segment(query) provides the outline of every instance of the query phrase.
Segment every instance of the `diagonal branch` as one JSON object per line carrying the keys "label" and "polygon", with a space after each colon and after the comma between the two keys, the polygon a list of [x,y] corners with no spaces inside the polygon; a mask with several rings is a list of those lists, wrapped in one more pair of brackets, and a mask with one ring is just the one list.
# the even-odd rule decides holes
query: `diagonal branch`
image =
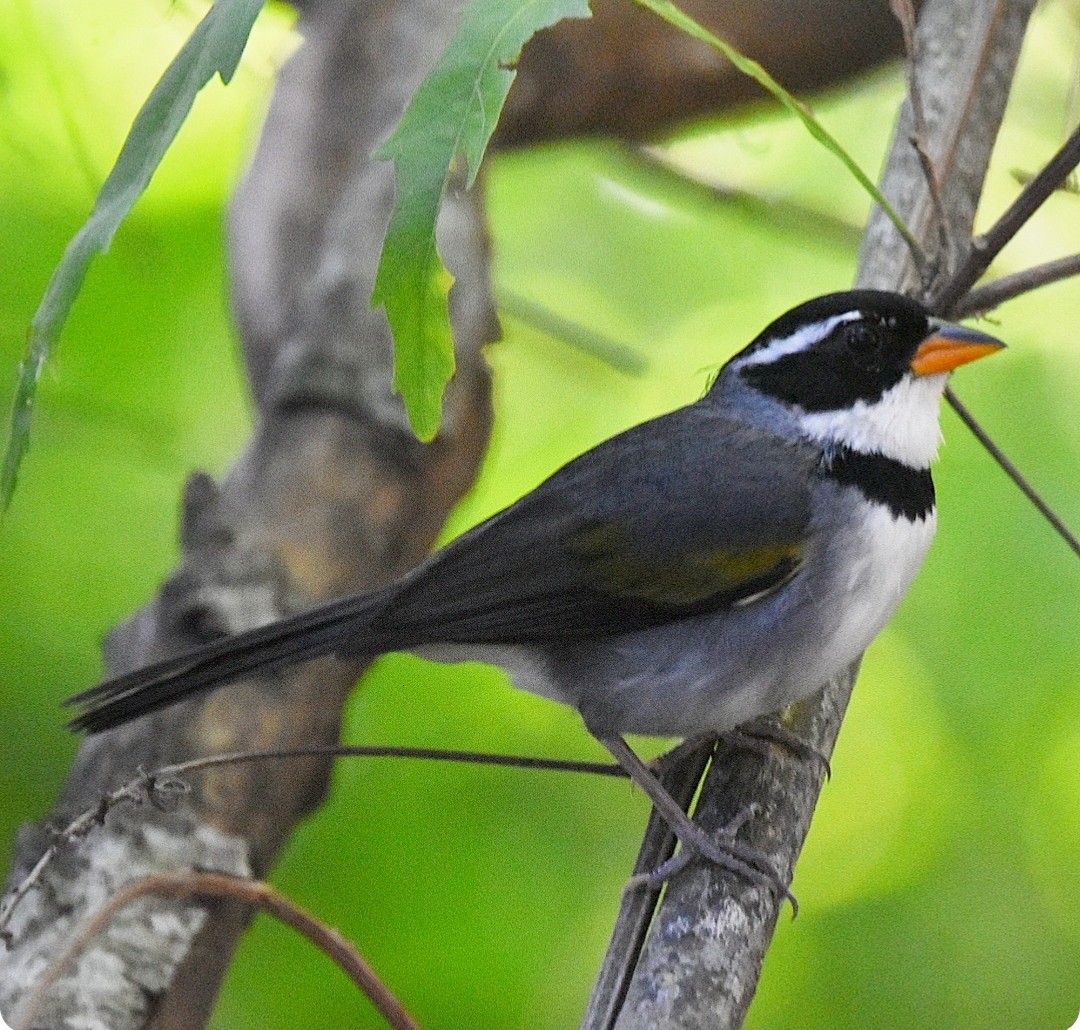
{"label": "diagonal branch", "polygon": [[950,405],[967,427],[1021,491],[1043,516],[1076,554],[1080,557],[1080,541],[1063,520],[1034,488],[1015,464],[1010,460],[959,399],[951,388],[947,388],[946,397]]}
{"label": "diagonal branch", "polygon": [[1002,277],[971,290],[954,305],[954,317],[969,317],[987,312],[1003,303],[1033,290],[1080,274],[1080,254],[1075,254],[1049,261]]}
{"label": "diagonal branch", "polygon": [[[256,434],[220,485],[198,473],[186,485],[181,533],[184,560],[154,602],[109,636],[108,667],[128,669],[346,593],[370,588],[400,575],[427,554],[448,512],[472,482],[487,442],[490,412],[487,377],[480,350],[496,333],[487,279],[486,237],[477,195],[455,190],[440,224],[457,282],[450,298],[460,360],[443,433],[427,448],[410,436],[401,407],[391,395],[392,351],[384,316],[370,308],[371,288],[392,197],[391,168],[370,158],[372,140],[385,136],[455,25],[452,5],[331,2],[312,5],[302,25],[306,42],[283,71],[258,151],[231,211],[234,299],[258,410]],[[332,757],[311,753],[286,762],[207,769],[193,776],[186,803],[169,811],[121,806],[93,833],[67,848],[15,910],[9,928],[13,946],[0,954],[0,1009],[9,1013],[90,910],[135,879],[187,867],[261,879],[296,825],[325,797]],[[9,885],[17,886],[52,843],[51,826],[63,827],[142,766],[147,769],[222,751],[337,743],[344,704],[361,668],[327,660],[286,675],[267,677],[83,742],[52,815],[20,836]],[[237,942],[251,917],[249,905],[225,901],[212,907],[175,897],[127,908],[49,990],[38,1025],[100,1027],[107,1012],[110,1030],[204,1026]]]}
{"label": "diagonal branch", "polygon": [[932,296],[930,303],[931,309],[947,315],[952,312],[1002,249],[1051,195],[1063,185],[1080,162],[1080,125],[1044,168],[1027,183],[1017,198],[986,233],[974,239],[963,264],[945,285]]}
{"label": "diagonal branch", "polygon": [[192,870],[146,877],[131,884],[116,894],[88,921],[63,952],[54,959],[46,973],[12,1018],[13,1030],[31,1030],[49,990],[121,910],[146,897],[152,896],[202,900],[229,899],[268,913],[294,929],[331,958],[369,999],[393,1030],[419,1030],[418,1024],[353,944],[267,883],[214,873]]}

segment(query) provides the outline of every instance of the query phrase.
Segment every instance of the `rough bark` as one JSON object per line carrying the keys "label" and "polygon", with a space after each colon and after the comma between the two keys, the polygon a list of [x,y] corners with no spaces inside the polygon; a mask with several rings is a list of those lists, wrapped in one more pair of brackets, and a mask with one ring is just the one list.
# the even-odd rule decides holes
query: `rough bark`
{"label": "rough bark", "polygon": [[[183,563],[153,603],[112,634],[105,650],[110,672],[122,670],[398,576],[425,555],[449,510],[471,483],[486,444],[489,422],[488,384],[479,349],[496,335],[487,279],[486,239],[477,195],[452,191],[438,231],[457,283],[451,301],[460,365],[437,442],[425,447],[414,438],[390,386],[392,351],[384,314],[370,309],[371,288],[392,198],[392,168],[370,158],[371,147],[390,132],[417,84],[442,50],[455,24],[450,6],[439,1],[364,3],[318,5],[304,25],[306,43],[284,70],[258,151],[233,209],[235,300],[259,416],[254,438],[220,486],[198,473],[186,485],[182,523]],[[329,758],[230,767],[192,777],[193,792],[179,812],[116,808],[99,831],[66,850],[15,913],[12,950],[0,956],[0,1007],[5,1012],[59,952],[59,945],[119,886],[144,874],[189,867],[263,876],[297,821],[319,804],[327,787]],[[337,742],[343,702],[361,670],[328,659],[182,705],[84,742],[50,819],[23,832],[10,882],[17,883],[48,843],[50,830],[143,767],[229,750]],[[162,901],[132,906],[56,984],[37,1020],[42,1026],[193,1028],[205,1021],[248,913],[233,905]]]}
{"label": "rough bark", "polygon": [[[994,145],[1033,0],[927,0],[918,30],[918,76],[928,128],[928,149],[943,185],[942,198],[949,246],[941,248],[927,184],[911,141],[914,125],[910,101],[904,105],[882,184],[886,195],[933,258],[929,269],[945,276],[968,241],[990,154]],[[667,1027],[724,1030],[741,1026],[752,999],[783,902],[773,893],[704,868],[694,868],[670,884],[615,1026],[622,1030]],[[707,775],[696,817],[707,829],[716,830],[752,804],[759,814],[746,827],[745,842],[762,852],[785,879],[791,875],[806,835],[825,773],[821,763],[797,759],[778,748],[766,755],[736,747],[721,754]],[[858,279],[861,286],[910,290],[927,296],[935,283],[918,281],[908,249],[889,220],[876,210],[866,233]],[[831,754],[858,670],[854,666],[813,700],[794,710],[786,726],[824,756]]]}

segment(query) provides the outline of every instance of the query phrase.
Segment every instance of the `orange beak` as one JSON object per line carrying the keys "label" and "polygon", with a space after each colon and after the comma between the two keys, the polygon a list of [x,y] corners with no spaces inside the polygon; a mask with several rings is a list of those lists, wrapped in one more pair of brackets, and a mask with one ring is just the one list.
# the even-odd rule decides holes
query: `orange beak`
{"label": "orange beak", "polygon": [[982,332],[959,325],[931,320],[933,331],[921,344],[911,362],[910,367],[915,375],[924,376],[951,372],[958,367],[1003,349],[1006,345],[999,340]]}

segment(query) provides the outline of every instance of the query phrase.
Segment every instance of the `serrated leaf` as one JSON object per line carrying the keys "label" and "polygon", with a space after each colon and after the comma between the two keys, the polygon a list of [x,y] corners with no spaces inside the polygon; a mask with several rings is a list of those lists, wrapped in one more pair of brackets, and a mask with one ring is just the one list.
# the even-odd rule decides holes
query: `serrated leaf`
{"label": "serrated leaf", "polygon": [[376,154],[395,163],[396,197],[372,296],[373,306],[384,306],[395,340],[394,388],[403,398],[415,433],[426,441],[436,435],[441,419],[442,396],[455,368],[448,299],[452,278],[437,253],[435,230],[439,207],[455,161],[464,156],[471,187],[516,74],[512,67],[525,43],[538,31],[566,18],[589,17],[588,0],[474,0],[463,11],[459,29],[438,63],[417,91],[395,132]]}
{"label": "serrated leaf", "polygon": [[0,483],[0,504],[6,510],[13,495],[20,465],[28,448],[32,412],[37,383],[82,286],[91,259],[108,248],[118,228],[145,189],[188,114],[199,90],[216,74],[227,84],[236,70],[253,25],[265,0],[217,0],[189,37],[136,116],[116,162],[102,186],[90,216],[65,250],[28,330],[27,353],[20,367],[12,410],[11,425]]}

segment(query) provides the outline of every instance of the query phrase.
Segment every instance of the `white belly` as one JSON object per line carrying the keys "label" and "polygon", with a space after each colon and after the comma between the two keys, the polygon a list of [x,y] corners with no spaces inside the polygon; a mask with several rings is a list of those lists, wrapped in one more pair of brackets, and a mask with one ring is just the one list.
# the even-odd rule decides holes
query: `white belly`
{"label": "white belly", "polygon": [[664,736],[683,736],[730,729],[753,717],[783,708],[808,696],[857,658],[884,627],[913,581],[931,544],[937,516],[915,521],[893,517],[885,507],[874,506],[859,522],[827,534],[829,553],[813,555],[814,573],[806,569],[785,589],[755,604],[623,636],[542,647],[440,645],[417,649],[422,656],[444,662],[475,660],[503,666],[519,687],[578,708],[594,733],[632,732]]}
{"label": "white belly", "polygon": [[832,588],[835,618],[823,620],[823,644],[815,673],[822,682],[848,665],[866,649],[892,616],[921,568],[936,531],[936,509],[926,518],[913,521],[893,516],[885,506],[875,506],[868,511],[861,524],[833,544],[832,559],[839,574]]}

